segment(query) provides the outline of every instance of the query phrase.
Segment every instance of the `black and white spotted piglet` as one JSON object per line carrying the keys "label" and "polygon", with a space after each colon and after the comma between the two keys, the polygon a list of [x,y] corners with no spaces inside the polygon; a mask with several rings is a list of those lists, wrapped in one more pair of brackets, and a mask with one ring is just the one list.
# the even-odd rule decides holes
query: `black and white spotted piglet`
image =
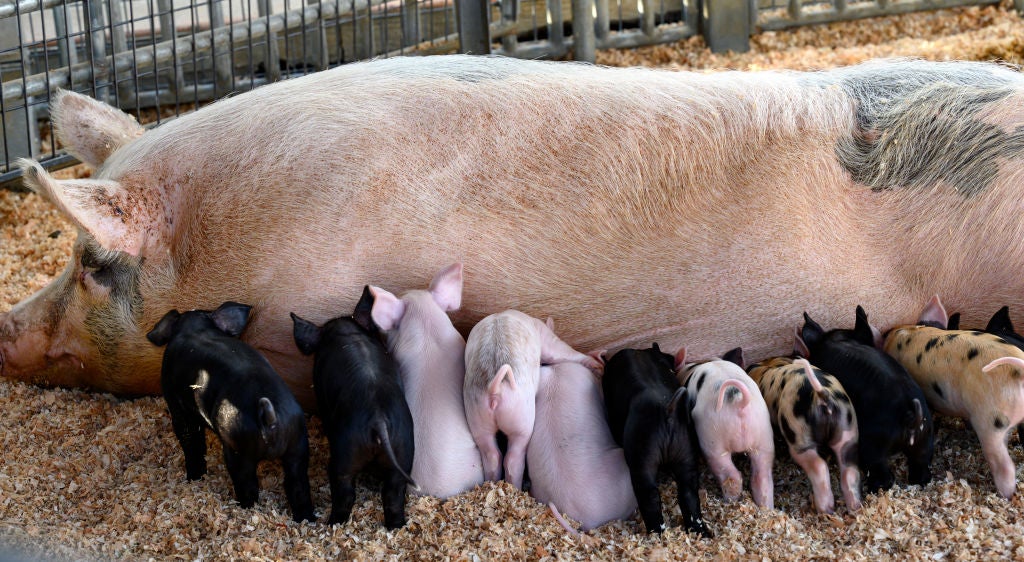
{"label": "black and white spotted piglet", "polygon": [[933,426],[925,395],[903,367],[894,359],[876,347],[876,337],[863,309],[857,306],[855,329],[836,329],[826,332],[805,313],[805,322],[800,333],[804,349],[811,363],[837,378],[852,401],[857,417],[859,437],[859,466],[863,474],[866,491],[870,493],[890,488],[895,481],[888,461],[893,454],[904,453],[908,463],[908,479],[911,484],[926,485],[931,479],[930,465],[934,451]]}
{"label": "black and white spotted piglet", "polygon": [[673,356],[661,352],[656,343],[652,348],[644,350],[624,349],[612,356],[605,365],[602,383],[609,425],[614,440],[623,447],[635,496],[647,530],[660,533],[665,527],[657,478],[659,469],[665,466],[677,482],[678,500],[686,529],[710,537],[711,533],[702,518],[698,493],[699,475],[697,461],[697,442],[686,398],[686,390],[680,387],[675,377]]}
{"label": "black and white spotted piglet", "polygon": [[383,344],[380,331],[371,318],[374,297],[366,286],[352,316],[334,318],[320,327],[292,313],[295,341],[301,353],[314,356],[313,383],[319,413],[331,452],[328,470],[332,497],[331,524],[347,522],[355,500],[354,476],[366,468],[375,468],[383,473],[382,496],[385,526],[391,530],[405,525],[406,483],[419,488],[409,475],[413,465],[414,447],[413,420],[402,389],[397,365]]}
{"label": "black and white spotted piglet", "polygon": [[838,379],[812,366],[803,358],[776,357],[751,365],[748,372],[757,383],[767,403],[774,427],[784,438],[794,461],[806,472],[811,482],[815,509],[822,513],[834,513],[834,501],[826,459],[833,453],[839,464],[840,484],[847,507],[853,512],[861,508],[860,471],[858,467],[858,430],[856,414],[851,401]]}
{"label": "black and white spotted piglet", "polygon": [[162,391],[172,418],[172,425],[185,455],[187,479],[197,480],[207,473],[205,427],[213,430],[222,442],[225,462],[232,480],[237,500],[243,508],[251,507],[257,501],[259,488],[257,465],[260,460],[281,458],[283,466],[285,492],[295,521],[315,520],[308,479],[309,448],[304,416],[301,408],[287,386],[263,356],[238,338],[247,324],[250,306],[227,301],[214,311],[195,310],[183,313],[173,310],[167,313],[146,336],[156,346],[168,345],[163,356],[161,379]]}
{"label": "black and white spotted piglet", "polygon": [[918,325],[897,327],[889,332],[885,341],[885,350],[904,365],[926,394],[929,404],[939,413],[969,420],[980,440],[984,454],[992,472],[998,492],[1004,497],[1010,498],[1016,491],[1015,467],[1006,447],[1007,435],[1012,427],[1024,421],[1024,351],[997,335],[980,331],[946,330],[947,320],[941,303],[935,296],[923,310]]}

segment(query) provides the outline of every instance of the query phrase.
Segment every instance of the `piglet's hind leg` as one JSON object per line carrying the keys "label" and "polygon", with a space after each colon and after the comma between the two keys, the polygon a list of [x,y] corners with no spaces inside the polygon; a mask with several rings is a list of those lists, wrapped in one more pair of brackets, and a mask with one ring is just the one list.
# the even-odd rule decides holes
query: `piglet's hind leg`
{"label": "piglet's hind leg", "polygon": [[309,453],[308,438],[304,431],[300,438],[290,446],[282,458],[282,463],[286,496],[295,522],[316,520],[312,501],[308,473]]}
{"label": "piglet's hind leg", "polygon": [[407,482],[404,476],[397,469],[389,469],[382,483],[382,502],[385,528],[393,529],[402,528],[406,524],[405,507],[407,488]]}
{"label": "piglet's hind leg", "polygon": [[997,430],[993,427],[980,427],[984,423],[977,423],[975,419],[971,421],[980,439],[983,451],[992,473],[997,490],[1002,497],[1009,498],[1013,496],[1016,490],[1015,467],[1013,462],[1009,455],[1006,444],[1008,429]]}
{"label": "piglet's hind leg", "polygon": [[353,466],[354,458],[348,442],[341,443],[337,440],[331,443],[331,455],[328,464],[328,469],[331,492],[332,510],[328,522],[329,524],[344,523],[348,521],[354,504],[355,492],[353,481],[357,467]]}
{"label": "piglet's hind leg", "polygon": [[672,470],[677,486],[677,497],[679,505],[687,531],[698,533],[707,538],[712,538],[713,534],[703,519],[700,505],[698,484],[699,476],[695,459],[691,458],[675,462]]}
{"label": "piglet's hind leg", "polygon": [[738,500],[742,492],[742,476],[733,463],[731,455],[728,451],[714,451],[706,456],[710,468],[721,486],[725,498],[729,501],[734,501]]}
{"label": "piglet's hind leg", "polygon": [[234,451],[225,445],[223,448],[225,463],[231,477],[237,500],[242,508],[251,508],[257,502],[259,488],[257,470],[258,460],[251,455]]}
{"label": "piglet's hind leg", "polygon": [[811,482],[815,509],[821,513],[830,514],[834,512],[834,497],[830,485],[830,479],[826,462],[820,457],[814,449],[799,452],[791,446],[790,451],[794,460],[807,474]]}

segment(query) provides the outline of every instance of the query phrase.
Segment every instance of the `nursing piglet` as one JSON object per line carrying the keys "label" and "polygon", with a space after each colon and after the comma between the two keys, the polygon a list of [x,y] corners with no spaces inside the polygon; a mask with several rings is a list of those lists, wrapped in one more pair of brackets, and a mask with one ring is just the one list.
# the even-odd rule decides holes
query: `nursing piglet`
{"label": "nursing piglet", "polygon": [[597,360],[574,350],[556,336],[549,320],[547,324],[518,311],[508,310],[483,318],[471,331],[467,340],[465,358],[466,374],[463,389],[463,397],[468,425],[481,455],[486,480],[498,480],[501,476],[502,461],[496,438],[497,431],[502,431],[508,439],[508,447],[504,461],[505,479],[517,488],[522,488],[526,450],[534,426],[536,393],[541,365],[572,361],[597,370],[602,366]]}
{"label": "nursing piglet", "polygon": [[584,532],[610,521],[630,518],[637,506],[623,450],[615,442],[608,427],[599,382],[590,369],[578,363],[567,362],[541,367],[537,399],[535,427],[527,449],[527,463],[530,469],[531,483],[530,494],[542,502],[552,504],[581,523]]}
{"label": "nursing piglet", "polygon": [[848,509],[853,512],[861,508],[860,487],[860,472],[858,466],[858,439],[857,418],[850,399],[837,379],[821,370],[814,368],[803,358],[776,357],[751,365],[747,372],[757,384],[768,406],[774,428],[784,437],[793,460],[806,472],[811,481],[814,507],[820,513],[834,513],[834,501],[826,459],[832,452],[838,461],[840,486]]}
{"label": "nursing piglet", "polygon": [[171,415],[174,430],[185,456],[187,479],[196,481],[207,472],[205,428],[211,429],[221,441],[225,461],[239,504],[244,508],[252,507],[258,499],[259,485],[257,465],[260,460],[281,458],[286,496],[295,521],[315,521],[308,476],[309,449],[304,413],[288,387],[262,355],[238,338],[246,327],[251,306],[227,301],[214,311],[196,310],[183,313],[171,309],[146,336],[156,346],[167,346],[162,359],[161,387]]}
{"label": "nursing piglet", "polygon": [[866,491],[870,493],[890,488],[895,481],[889,462],[892,455],[903,452],[908,461],[908,479],[911,484],[926,485],[931,479],[930,465],[934,450],[933,426],[925,395],[903,367],[894,359],[875,346],[875,337],[864,310],[857,306],[855,329],[836,329],[826,332],[805,313],[800,340],[803,354],[807,355],[811,363],[832,375],[840,382],[851,400],[857,416],[859,439],[859,466],[864,476]]}
{"label": "nursing piglet", "polygon": [[673,356],[663,353],[655,343],[652,348],[644,350],[624,349],[612,356],[605,365],[602,383],[609,428],[616,443],[623,447],[635,497],[648,532],[661,532],[665,528],[657,476],[662,467],[667,468],[676,482],[679,505],[686,529],[709,537],[713,536],[702,518],[698,493],[699,475],[697,461],[696,441],[685,388],[681,388],[675,377]]}
{"label": "nursing piglet", "polygon": [[774,440],[768,408],[755,383],[743,369],[742,350],[735,349],[726,354],[724,360],[714,360],[685,365],[685,348],[676,355],[675,362],[677,376],[686,388],[694,425],[702,451],[726,498],[731,501],[739,500],[742,490],[742,476],[733,463],[732,454],[745,452],[751,460],[751,490],[756,506],[774,509],[772,467],[774,459]]}
{"label": "nursing piglet", "polygon": [[1006,442],[1010,429],[1024,420],[1024,351],[997,335],[976,331],[945,330],[940,327],[947,325],[945,312],[937,296],[933,298],[922,312],[918,325],[897,327],[889,332],[885,341],[885,350],[903,365],[923,390],[931,406],[939,413],[969,420],[981,442],[983,452],[992,472],[999,494],[1009,499],[1016,491],[1015,466],[1007,450]]}
{"label": "nursing piglet", "polygon": [[397,366],[381,340],[381,335],[371,316],[373,298],[369,287],[365,287],[352,316],[335,318],[318,327],[292,313],[294,339],[302,354],[314,355],[313,383],[318,409],[330,447],[329,476],[333,508],[328,523],[345,523],[349,518],[355,499],[354,476],[367,468],[375,468],[383,474],[382,499],[385,526],[391,530],[405,525],[406,483],[418,487],[408,473],[412,468],[414,453],[413,420],[403,394]]}
{"label": "nursing piglet", "polygon": [[466,421],[462,392],[465,369],[464,363],[465,341],[446,313],[457,310],[460,306],[463,281],[462,263],[456,263],[438,272],[427,290],[407,291],[399,300],[391,293],[376,287],[369,288],[374,297],[371,315],[375,323],[386,335],[388,347],[398,364],[407,403],[412,414],[416,455],[413,460],[411,475],[420,486],[423,494],[444,498],[466,491],[483,482],[481,458]]}

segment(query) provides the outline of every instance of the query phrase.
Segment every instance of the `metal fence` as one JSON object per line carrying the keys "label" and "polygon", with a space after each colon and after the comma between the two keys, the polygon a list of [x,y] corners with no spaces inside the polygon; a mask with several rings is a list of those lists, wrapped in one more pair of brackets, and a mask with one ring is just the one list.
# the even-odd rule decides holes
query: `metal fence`
{"label": "metal fence", "polygon": [[996,0],[683,0],[7,0],[0,0],[0,126],[0,186],[17,186],[20,173],[12,164],[19,157],[32,156],[52,170],[74,162],[57,147],[47,123],[49,98],[56,88],[74,89],[135,113],[143,123],[157,123],[220,97],[288,77],[371,57],[465,51],[476,53],[489,52],[527,58],[571,56],[579,60],[593,60],[594,50],[671,42],[702,32],[713,50],[745,50],[752,31],[959,5],[992,3]]}

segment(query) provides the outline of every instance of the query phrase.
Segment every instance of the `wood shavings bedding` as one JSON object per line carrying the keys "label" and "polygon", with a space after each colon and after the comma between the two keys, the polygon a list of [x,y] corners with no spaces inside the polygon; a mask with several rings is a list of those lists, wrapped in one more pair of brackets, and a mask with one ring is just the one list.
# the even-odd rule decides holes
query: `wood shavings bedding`
{"label": "wood shavings bedding", "polygon": [[[639,518],[606,525],[577,540],[567,535],[542,504],[505,484],[489,483],[448,501],[409,497],[406,528],[385,532],[375,480],[362,478],[351,522],[336,526],[292,522],[284,499],[281,468],[272,462],[261,465],[261,496],[256,508],[247,510],[236,506],[216,438],[208,435],[210,472],[199,482],[186,482],[182,457],[161,398],[126,399],[74,390],[46,389],[0,380],[0,446],[0,560],[174,560],[433,560],[440,559],[621,560],[736,559],[751,560],[828,559],[1024,559],[1024,509],[1020,492],[1010,501],[998,497],[975,434],[959,420],[939,419],[933,483],[925,487],[901,487],[865,499],[863,511],[853,516],[839,503],[836,516],[814,514],[808,480],[780,446],[774,467],[776,511],[758,511],[747,492],[739,503],[724,504],[711,476],[704,470],[702,506],[717,538],[705,541],[682,531],[673,483],[661,486],[670,528],[661,535],[647,535]],[[1007,2],[1000,6],[956,9],[767,33],[754,37],[749,54],[709,54],[699,38],[643,49],[598,52],[599,64],[643,65],[695,70],[787,68],[806,69],[826,68],[883,56],[914,56],[932,59],[1003,60],[1019,64],[1024,58],[1024,23]],[[6,310],[60,274],[69,256],[76,231],[48,205],[32,194],[0,192],[0,310]],[[329,512],[326,441],[315,417],[310,422],[312,454],[310,475],[314,499],[321,519]],[[1024,466],[1024,448],[1012,437],[1010,453],[1018,467]],[[89,172],[80,166],[57,175],[80,178]],[[897,482],[905,482],[905,469],[898,459]],[[741,462],[741,470],[749,479],[749,467]]]}

